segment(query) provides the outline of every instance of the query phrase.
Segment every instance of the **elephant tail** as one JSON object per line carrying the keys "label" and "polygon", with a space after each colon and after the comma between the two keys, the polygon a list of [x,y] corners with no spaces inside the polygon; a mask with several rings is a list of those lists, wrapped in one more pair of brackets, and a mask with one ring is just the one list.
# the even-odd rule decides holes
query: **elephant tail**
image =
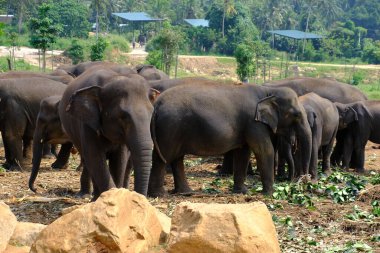
{"label": "elephant tail", "polygon": [[157,112],[157,108],[156,105],[153,111],[150,127],[152,139],[153,141],[154,147],[159,156],[164,163],[167,163],[165,158],[163,156],[158,145],[156,137],[155,127],[155,123],[157,115],[156,110]]}

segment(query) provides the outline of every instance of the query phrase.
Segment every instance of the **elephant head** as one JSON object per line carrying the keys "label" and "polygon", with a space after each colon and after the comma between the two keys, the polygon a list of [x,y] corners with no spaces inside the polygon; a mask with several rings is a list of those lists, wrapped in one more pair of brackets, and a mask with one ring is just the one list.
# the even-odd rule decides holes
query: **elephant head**
{"label": "elephant head", "polygon": [[296,153],[301,152],[295,156],[301,159],[296,159],[295,163],[296,171],[305,174],[308,172],[311,154],[312,144],[312,136],[306,113],[302,105],[301,105],[295,92],[288,88],[270,88],[266,97],[259,101],[256,110],[256,120],[265,123],[272,129],[273,133],[277,134],[285,138],[290,143],[292,142],[291,137],[295,135],[296,139]]}
{"label": "elephant head", "polygon": [[340,104],[342,103],[334,103],[338,110],[339,116],[339,129],[343,129],[347,128],[348,125],[354,122],[357,122],[359,119],[358,109],[362,111],[367,109],[365,107],[362,103]]}
{"label": "elephant head", "polygon": [[151,157],[153,144],[150,133],[150,123],[153,107],[149,99],[149,90],[147,82],[143,79],[131,77],[117,76],[101,86],[95,85],[80,89],[73,93],[66,107],[66,112],[83,122],[96,133],[99,138],[104,138],[113,144],[126,144],[131,153],[131,157],[135,172],[135,190],[140,193],[146,195],[151,166]]}
{"label": "elephant head", "polygon": [[32,191],[36,191],[33,185],[38,173],[43,153],[43,148],[44,144],[48,143],[53,144],[61,144],[69,142],[69,138],[63,131],[61,127],[61,123],[58,112],[58,107],[62,96],[53,96],[45,98],[41,101],[40,106],[40,110],[37,116],[36,125],[33,138],[33,149],[32,170],[31,175],[29,181],[29,187]]}

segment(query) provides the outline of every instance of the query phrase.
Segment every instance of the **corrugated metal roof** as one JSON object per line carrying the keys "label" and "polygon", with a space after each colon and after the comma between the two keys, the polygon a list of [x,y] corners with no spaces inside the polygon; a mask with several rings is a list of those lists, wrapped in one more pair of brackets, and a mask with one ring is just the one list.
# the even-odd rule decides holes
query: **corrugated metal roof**
{"label": "corrugated metal roof", "polygon": [[160,21],[163,19],[154,18],[150,17],[147,13],[143,12],[128,12],[126,13],[111,13],[114,15],[126,20],[131,21],[149,22],[156,21]]}
{"label": "corrugated metal roof", "polygon": [[272,33],[278,35],[296,39],[318,39],[323,38],[323,36],[316,34],[312,33],[308,33],[297,30],[272,30],[274,31],[269,31],[267,32]]}
{"label": "corrugated metal roof", "polygon": [[204,19],[184,19],[184,21],[191,25],[191,26],[196,27],[202,26],[203,27],[209,27],[209,21]]}

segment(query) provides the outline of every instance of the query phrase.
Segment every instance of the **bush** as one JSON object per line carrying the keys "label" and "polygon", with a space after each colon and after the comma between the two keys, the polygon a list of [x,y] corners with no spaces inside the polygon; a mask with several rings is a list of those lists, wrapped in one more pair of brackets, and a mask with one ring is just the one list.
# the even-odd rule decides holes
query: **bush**
{"label": "bush", "polygon": [[73,64],[76,64],[80,62],[84,61],[84,47],[80,44],[79,44],[78,40],[72,40],[71,46],[64,52],[64,55],[69,57],[72,61]]}
{"label": "bush", "polygon": [[365,74],[364,73],[360,71],[356,71],[356,73],[355,71],[352,77],[351,84],[354,85],[358,85],[364,80],[365,76]]}
{"label": "bush", "polygon": [[108,45],[108,43],[104,38],[100,37],[99,37],[97,42],[93,45],[91,47],[90,57],[91,61],[100,61],[104,59],[105,51]]}
{"label": "bush", "polygon": [[160,50],[153,50],[151,51],[150,51],[146,59],[146,63],[154,66],[158,69],[162,69],[162,51]]}
{"label": "bush", "polygon": [[129,52],[130,50],[130,45],[125,37],[118,35],[110,35],[109,38],[110,44],[113,49],[117,49],[122,52]]}

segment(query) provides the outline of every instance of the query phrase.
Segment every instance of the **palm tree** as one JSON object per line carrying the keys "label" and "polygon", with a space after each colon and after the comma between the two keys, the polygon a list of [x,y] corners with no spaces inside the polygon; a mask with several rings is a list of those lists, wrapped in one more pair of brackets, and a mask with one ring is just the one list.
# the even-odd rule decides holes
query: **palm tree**
{"label": "palm tree", "polygon": [[222,25],[222,36],[224,39],[225,31],[225,21],[226,17],[236,14],[237,12],[235,8],[235,4],[234,0],[223,0],[223,8]]}

